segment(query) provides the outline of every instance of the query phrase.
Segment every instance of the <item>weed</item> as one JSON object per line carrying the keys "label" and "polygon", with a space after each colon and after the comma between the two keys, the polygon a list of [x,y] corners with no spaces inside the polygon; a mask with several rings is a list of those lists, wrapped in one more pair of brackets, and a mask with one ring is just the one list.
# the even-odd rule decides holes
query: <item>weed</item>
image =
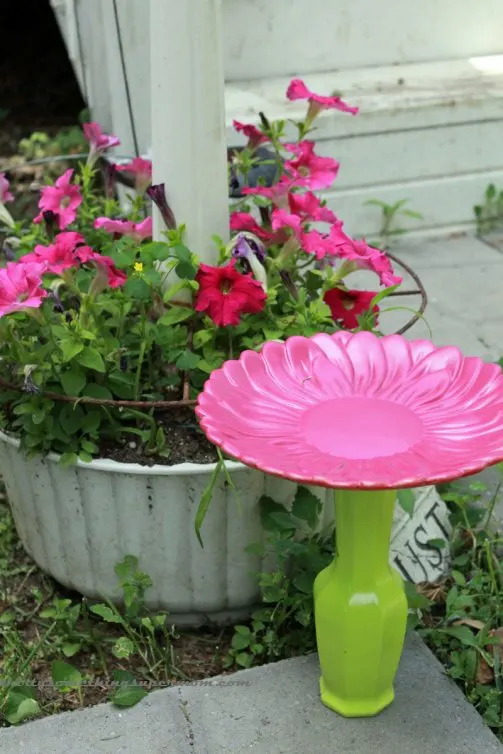
{"label": "weed", "polygon": [[226,630],[178,633],[171,627],[165,614],[155,614],[146,609],[146,593],[153,583],[148,575],[139,569],[137,557],[128,554],[114,569],[122,592],[122,608],[105,601],[96,604],[61,589],[34,566],[19,543],[7,505],[0,502],[0,639],[4,649],[0,662],[0,671],[3,681],[0,691],[0,712],[5,724],[18,724],[29,718],[108,700],[121,707],[131,706],[143,698],[149,689],[221,672],[223,655],[228,647]]}
{"label": "weed", "polygon": [[476,222],[477,234],[482,235],[503,227],[503,190],[498,190],[494,184],[489,184],[485,191],[483,203],[479,205],[474,206],[474,211]]}
{"label": "weed", "polygon": [[407,218],[417,220],[423,220],[422,214],[418,212],[405,207],[408,202],[407,198],[398,201],[393,204],[389,204],[383,201],[375,199],[372,199],[365,202],[366,205],[372,205],[381,209],[381,225],[377,235],[377,239],[371,244],[383,249],[388,248],[398,236],[406,234],[409,230],[399,225],[401,218]]}

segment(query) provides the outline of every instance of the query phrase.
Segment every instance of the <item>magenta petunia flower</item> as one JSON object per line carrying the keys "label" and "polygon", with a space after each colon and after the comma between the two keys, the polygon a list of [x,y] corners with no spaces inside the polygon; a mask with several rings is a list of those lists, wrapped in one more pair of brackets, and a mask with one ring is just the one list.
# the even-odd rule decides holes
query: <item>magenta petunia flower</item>
{"label": "magenta petunia flower", "polygon": [[375,272],[378,276],[382,285],[387,286],[391,286],[396,285],[402,282],[402,278],[394,274],[393,268],[391,262],[384,252],[368,245],[364,240],[355,240],[346,235],[342,229],[342,224],[339,226],[332,226],[329,236],[336,249],[336,255],[340,258],[346,261],[354,264],[356,269],[366,269]]}
{"label": "magenta petunia flower", "polygon": [[269,138],[257,127],[251,124],[244,124],[236,120],[233,120],[233,126],[236,131],[244,134],[248,140],[248,147],[253,149],[265,142],[269,141]]}
{"label": "magenta petunia flower", "polygon": [[102,286],[94,286],[97,292],[106,285],[109,287],[114,289],[120,287],[126,283],[127,279],[127,274],[116,267],[114,262],[110,257],[95,253],[90,261],[94,262],[98,270],[98,276],[102,277],[104,282]]}
{"label": "magenta petunia flower", "polygon": [[55,238],[53,244],[48,246],[36,245],[34,251],[22,257],[21,260],[24,263],[31,262],[43,265],[45,272],[59,275],[65,270],[77,266],[81,263],[88,261],[94,257],[95,253],[90,247],[86,245],[83,236],[76,232],[61,232]]}
{"label": "magenta petunia flower", "polygon": [[152,161],[141,157],[137,157],[127,164],[116,166],[117,171],[130,173],[134,176],[135,182],[135,190],[141,194],[145,192],[152,182]]}
{"label": "magenta petunia flower", "polygon": [[301,185],[296,183],[294,176],[282,175],[279,180],[269,187],[260,185],[253,187],[248,187],[246,186],[242,188],[242,193],[246,195],[257,195],[268,199],[278,206],[285,205],[287,204],[287,197],[290,190],[296,185]]}
{"label": "magenta petunia flower", "polygon": [[119,235],[126,235],[131,237],[138,243],[145,239],[152,237],[152,217],[149,216],[144,220],[138,223],[122,220],[116,220],[105,217],[100,217],[95,220],[94,227],[98,229],[102,229],[107,232]]}
{"label": "magenta petunia flower", "polygon": [[120,140],[115,136],[104,133],[100,125],[96,122],[91,122],[83,124],[84,136],[89,143],[93,154],[97,155],[105,151],[110,148],[120,145]]}
{"label": "magenta petunia flower", "polygon": [[8,202],[12,202],[14,200],[14,196],[10,191],[10,185],[5,175],[2,171],[0,174],[0,203],[4,204]]}
{"label": "magenta petunia flower", "polygon": [[[324,234],[314,229],[302,234],[300,241],[302,250],[313,255],[319,260],[329,257],[336,257],[339,252],[338,248],[330,234]],[[334,227],[343,226],[340,222]]]}
{"label": "magenta petunia flower", "polygon": [[9,262],[6,267],[0,269],[0,316],[4,316],[10,313],[30,308],[39,308],[48,293],[42,287],[42,281],[41,277],[45,270],[43,265],[22,262]]}
{"label": "magenta petunia flower", "polygon": [[40,223],[44,221],[44,212],[49,211],[53,212],[57,219],[57,223],[60,230],[64,229],[75,220],[77,213],[77,209],[83,201],[79,186],[70,184],[73,174],[73,169],[68,169],[64,174],[57,179],[54,186],[46,186],[41,189],[41,198],[38,205],[41,211],[34,219],[34,223]]}
{"label": "magenta petunia flower", "polygon": [[290,193],[288,197],[289,206],[292,213],[296,214],[304,220],[309,221],[333,223],[338,223],[336,215],[327,207],[322,204],[320,199],[313,193],[309,191],[302,194],[298,193]]}
{"label": "magenta petunia flower", "polygon": [[253,216],[250,213],[237,211],[230,214],[230,230],[238,232],[247,232],[252,233],[258,238],[266,244],[279,243],[285,239],[281,236],[266,229],[259,225]]}
{"label": "magenta petunia flower", "polygon": [[303,483],[337,488],[360,489],[405,488],[443,482],[479,471],[486,466],[503,460],[503,373],[500,367],[473,357],[466,357],[455,347],[438,348],[426,340],[408,341],[397,334],[380,338],[368,332],[350,333],[340,331],[333,335],[319,334],[310,338],[295,336],[282,343],[268,341],[260,352],[248,351],[212,373],[199,397],[196,411],[206,436],[229,455],[265,472]]}
{"label": "magenta petunia flower", "polygon": [[295,144],[286,144],[285,147],[294,154],[294,158],[285,162],[284,165],[285,170],[294,180],[296,186],[303,186],[312,189],[320,189],[327,188],[332,185],[337,175],[339,168],[339,163],[334,159],[327,157],[321,157],[314,154],[314,142],[305,140]]}
{"label": "magenta petunia flower", "polygon": [[318,95],[312,92],[301,79],[294,79],[289,84],[286,95],[290,101],[301,100],[308,100],[311,107],[317,109],[311,117],[313,117],[321,110],[332,109],[336,109],[343,112],[354,114],[358,113],[358,108],[350,106],[338,96],[328,96]]}
{"label": "magenta petunia flower", "polygon": [[302,219],[298,215],[290,213],[287,209],[277,208],[273,210],[271,218],[272,229],[275,231],[286,230],[291,231],[296,238],[300,241],[302,237],[303,233]]}

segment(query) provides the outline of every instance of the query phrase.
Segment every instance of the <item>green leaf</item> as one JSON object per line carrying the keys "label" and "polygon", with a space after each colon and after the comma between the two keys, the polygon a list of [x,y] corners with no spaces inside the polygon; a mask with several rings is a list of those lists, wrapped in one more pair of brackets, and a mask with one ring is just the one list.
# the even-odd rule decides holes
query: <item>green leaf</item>
{"label": "green leaf", "polygon": [[59,421],[64,431],[70,436],[76,433],[81,429],[84,416],[84,411],[79,405],[65,404],[59,415]]}
{"label": "green leaf", "polygon": [[237,633],[235,633],[231,641],[231,645],[233,649],[238,650],[242,650],[248,648],[251,642],[251,635],[247,636]]}
{"label": "green leaf", "polygon": [[175,273],[179,278],[183,279],[194,280],[197,270],[195,266],[191,262],[185,261],[181,261],[176,265],[175,269]]}
{"label": "green leaf", "polygon": [[190,318],[194,315],[194,311],[191,307],[171,306],[167,312],[157,321],[157,326],[171,326]]}
{"label": "green leaf", "polygon": [[293,585],[301,592],[309,595],[313,593],[313,581],[314,583],[313,575],[306,572],[300,572],[294,576],[293,581]]}
{"label": "green leaf", "polygon": [[105,364],[101,355],[97,349],[89,347],[86,347],[79,356],[77,361],[81,365],[99,372],[105,372]]}
{"label": "green leaf", "polygon": [[413,583],[408,581],[404,581],[404,587],[409,609],[413,610],[424,609],[428,608],[431,603],[424,595],[420,594],[417,590],[417,586]]}
{"label": "green leaf", "polygon": [[147,695],[147,690],[137,685],[133,684],[131,685],[126,685],[119,687],[115,693],[111,696],[110,701],[117,706],[125,708],[131,707],[135,705]]}
{"label": "green leaf", "polygon": [[445,634],[457,639],[463,644],[467,646],[478,647],[478,643],[474,635],[468,626],[453,626],[449,628],[436,629],[437,632]]}
{"label": "green leaf", "polygon": [[124,290],[127,296],[137,300],[145,300],[150,298],[150,287],[146,281],[139,277],[129,278],[124,287]]}
{"label": "green leaf", "polygon": [[368,308],[371,309],[375,306],[379,304],[384,298],[388,296],[396,290],[399,286],[398,284],[396,285],[390,286],[380,291],[372,300]]}
{"label": "green leaf", "polygon": [[86,377],[84,372],[76,365],[72,365],[70,369],[60,374],[60,380],[63,387],[64,391],[67,396],[78,397],[86,383]]}
{"label": "green leaf", "polygon": [[211,502],[213,491],[219,475],[222,470],[224,465],[220,458],[216,465],[209,482],[202,495],[200,500],[195,519],[195,533],[202,548],[203,544],[200,531]]}
{"label": "green leaf", "polygon": [[160,261],[164,261],[168,256],[170,249],[169,245],[164,242],[154,242],[147,244],[140,246],[140,254],[141,258],[145,259],[149,256],[155,260]]}
{"label": "green leaf", "polygon": [[96,432],[101,422],[101,414],[99,410],[95,409],[87,409],[84,417],[82,421],[82,429],[88,433],[92,434],[92,433]]}
{"label": "green leaf", "polygon": [[260,514],[262,526],[265,531],[274,532],[289,530],[295,530],[296,526],[290,515],[283,506],[277,503],[268,496],[262,496],[259,502],[260,510]]}
{"label": "green leaf", "polygon": [[246,668],[250,668],[253,663],[253,656],[246,652],[242,652],[237,654],[235,659],[236,663],[241,667]]}
{"label": "green leaf", "polygon": [[121,624],[124,622],[121,616],[115,612],[108,606],[100,603],[101,604],[90,605],[90,611],[100,617],[104,620],[109,623],[117,623]]}
{"label": "green leaf", "polygon": [[168,290],[164,293],[163,300],[166,304],[178,293],[183,290],[186,290],[188,286],[187,281],[183,280],[179,280],[168,288]]}
{"label": "green leaf", "polygon": [[65,692],[75,689],[81,686],[82,682],[82,676],[79,670],[73,666],[61,660],[54,660],[51,665],[51,674],[53,682],[56,685],[60,691]]}
{"label": "green leaf", "polygon": [[235,632],[242,635],[246,636],[250,636],[251,632],[249,627],[244,625],[235,625],[234,628]]}
{"label": "green leaf", "polygon": [[73,452],[66,452],[61,455],[59,463],[64,469],[68,467],[76,464],[78,460],[77,454]]}
{"label": "green leaf", "polygon": [[35,716],[40,713],[40,708],[38,702],[34,699],[23,694],[11,690],[8,694],[4,710],[4,715],[6,719],[11,725],[15,725],[21,723],[27,718]]}
{"label": "green leaf", "polygon": [[83,440],[82,442],[81,440],[81,447],[83,451],[89,454],[97,453],[99,450],[99,446],[92,442],[87,440]]}
{"label": "green leaf", "polygon": [[431,547],[438,550],[441,550],[445,548],[447,544],[445,540],[440,538],[435,538],[428,540],[427,544]]}
{"label": "green leaf", "polygon": [[67,657],[71,657],[75,655],[81,648],[81,643],[65,643],[62,647],[63,654]]}
{"label": "green leaf", "polygon": [[414,512],[415,502],[415,498],[413,492],[409,489],[402,490],[397,490],[397,499],[399,504],[404,511],[412,518]]}
{"label": "green leaf", "polygon": [[176,361],[176,367],[181,370],[189,370],[197,368],[197,367],[201,360],[201,357],[195,354],[188,350],[185,350]]}
{"label": "green leaf", "polygon": [[77,355],[84,349],[84,345],[81,343],[69,339],[67,340],[60,341],[59,345],[63,354],[63,362],[67,362],[74,358]]}
{"label": "green leaf", "polygon": [[193,346],[196,350],[200,348],[211,341],[215,333],[209,328],[208,329],[200,330],[194,333],[193,340]]}
{"label": "green leaf", "polygon": [[291,512],[297,518],[306,522],[311,529],[315,528],[318,522],[321,509],[321,503],[318,497],[307,488],[303,486],[299,486],[294,499]]}
{"label": "green leaf", "polygon": [[88,383],[83,390],[83,394],[89,397],[95,398],[101,400],[113,400],[113,396],[111,392],[108,388],[103,385],[99,385],[94,383]]}
{"label": "green leaf", "polygon": [[32,422],[36,425],[41,424],[44,420],[46,416],[46,412],[45,408],[41,408],[31,413],[31,418]]}
{"label": "green leaf", "polygon": [[112,653],[118,658],[127,658],[135,652],[135,648],[134,644],[131,639],[123,636],[118,639],[115,643],[112,649]]}

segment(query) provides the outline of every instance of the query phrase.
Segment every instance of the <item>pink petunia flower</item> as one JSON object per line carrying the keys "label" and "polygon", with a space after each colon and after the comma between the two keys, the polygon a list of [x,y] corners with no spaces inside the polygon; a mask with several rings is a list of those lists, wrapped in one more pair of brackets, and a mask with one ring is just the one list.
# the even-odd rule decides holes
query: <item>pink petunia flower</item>
{"label": "pink petunia flower", "polygon": [[0,203],[4,204],[8,202],[13,202],[14,198],[13,194],[9,190],[10,186],[9,182],[6,177],[3,171],[0,175]]}
{"label": "pink petunia flower", "polygon": [[59,234],[54,238],[54,243],[48,246],[39,245],[35,246],[34,251],[22,257],[21,261],[26,264],[31,262],[43,265],[45,272],[59,275],[65,270],[77,266],[90,260],[94,257],[95,253],[90,247],[86,245],[83,236],[76,232],[64,232]]}
{"label": "pink petunia flower", "polygon": [[98,276],[102,275],[106,279],[106,283],[109,287],[114,289],[124,285],[127,280],[127,275],[124,271],[120,270],[116,267],[114,262],[110,257],[95,253],[91,261],[95,264],[98,270]]}
{"label": "pink petunia flower", "polygon": [[131,221],[117,220],[105,217],[100,217],[95,220],[94,227],[98,229],[102,229],[107,232],[119,235],[126,235],[131,237],[138,243],[145,239],[152,237],[152,217],[148,217],[139,223],[135,223]]}
{"label": "pink petunia flower", "polygon": [[342,226],[333,226],[330,232],[330,237],[336,249],[336,255],[340,258],[346,261],[354,264],[356,269],[366,269],[375,272],[378,276],[382,285],[387,287],[396,285],[402,282],[402,278],[394,274],[393,268],[391,262],[384,252],[368,245],[365,240],[356,240],[352,239],[343,232]]}
{"label": "pink petunia flower", "polygon": [[354,115],[358,113],[358,108],[350,106],[346,103],[338,96],[328,96],[318,95],[312,92],[301,79],[294,79],[289,84],[286,95],[290,101],[301,100],[309,100],[308,120],[312,121],[321,110],[336,109],[342,112],[350,113]]}
{"label": "pink petunia flower", "polygon": [[44,271],[43,265],[18,262],[9,262],[6,267],[0,269],[0,316],[4,316],[10,313],[30,308],[39,308],[48,292],[43,289],[41,276]]}
{"label": "pink petunia flower", "polygon": [[130,173],[134,175],[135,179],[135,190],[142,195],[151,184],[152,180],[152,161],[139,157],[126,164],[116,166],[117,171]]}
{"label": "pink petunia flower", "polygon": [[322,205],[320,199],[313,193],[309,191],[303,194],[295,193],[290,193],[288,197],[289,206],[292,213],[297,215],[305,221],[309,221],[333,223],[338,223],[336,215],[327,207]]}
{"label": "pink petunia flower", "polygon": [[299,240],[301,240],[303,233],[302,220],[298,215],[290,213],[286,209],[277,208],[272,211],[272,227],[274,231],[283,230],[287,230],[292,231],[294,236]]}
{"label": "pink petunia flower", "polygon": [[253,234],[263,242],[268,245],[279,243],[283,242],[286,238],[285,234],[281,233],[272,232],[260,226],[252,215],[246,212],[233,212],[230,217],[230,230],[237,232],[248,232]]}
{"label": "pink petunia flower", "polygon": [[296,184],[294,176],[282,175],[278,181],[269,187],[259,185],[254,187],[242,187],[242,193],[246,195],[257,195],[268,199],[273,202],[276,206],[286,208],[288,205],[288,194],[290,191]]}
{"label": "pink petunia flower", "polygon": [[120,145],[120,141],[116,136],[105,134],[102,130],[101,126],[96,122],[83,123],[83,127],[84,135],[90,145],[89,162],[94,161],[97,157],[108,149],[112,147]]}
{"label": "pink petunia flower", "polygon": [[248,139],[248,148],[253,149],[265,142],[269,141],[269,138],[257,127],[251,124],[244,124],[236,120],[233,120],[233,126],[236,131],[244,134]]}
{"label": "pink petunia flower", "polygon": [[338,249],[330,235],[321,233],[315,229],[302,233],[301,242],[301,248],[307,253],[311,254],[320,260],[326,257],[335,257],[338,253]]}
{"label": "pink petunia flower", "polygon": [[293,178],[296,185],[306,187],[312,189],[322,189],[331,186],[337,175],[339,168],[339,163],[334,159],[327,157],[321,157],[314,154],[314,142],[305,140],[295,144],[288,144],[284,146],[295,155],[294,159],[285,161],[284,166],[286,172]]}
{"label": "pink petunia flower", "polygon": [[69,169],[61,176],[56,181],[54,186],[46,186],[41,189],[41,196],[38,207],[42,210],[34,219],[34,223],[41,223],[44,219],[44,211],[52,211],[56,216],[59,229],[62,230],[75,220],[77,213],[77,209],[83,201],[79,186],[71,184],[71,179],[73,175],[73,169]]}

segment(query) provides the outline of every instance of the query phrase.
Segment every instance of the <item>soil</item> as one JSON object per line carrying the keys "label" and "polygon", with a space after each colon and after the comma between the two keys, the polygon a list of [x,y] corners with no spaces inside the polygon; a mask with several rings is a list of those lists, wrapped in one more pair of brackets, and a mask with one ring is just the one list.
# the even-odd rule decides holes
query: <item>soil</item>
{"label": "soil", "polygon": [[[43,617],[43,610],[51,606],[54,598],[71,600],[73,605],[82,605],[84,600],[81,595],[64,588],[38,568],[24,550],[16,534],[5,495],[0,492],[0,646],[11,648],[9,652],[0,653],[0,674],[6,683],[19,678],[25,655],[35,646],[39,647],[24,679],[35,685],[37,699],[44,715],[73,710],[107,701],[114,689],[113,674],[117,669],[131,672],[137,681],[154,689],[233,672],[224,668],[224,659],[229,650],[233,632],[232,627],[208,627],[200,629],[173,631],[171,641],[167,643],[162,635],[157,637],[158,644],[166,657],[166,671],[152,674],[138,655],[119,660],[112,653],[112,645],[123,633],[117,624],[106,623],[91,615],[89,622],[79,619],[76,631],[89,635],[89,624],[101,650],[99,657],[95,649],[84,648],[69,658],[62,653],[61,647],[66,639],[57,630],[47,635],[52,619]],[[79,670],[85,681],[78,691],[62,693],[53,685],[51,678],[51,665],[54,660],[63,660]],[[14,619],[6,620],[8,614],[14,614]],[[5,724],[0,713],[0,725]]]}
{"label": "soil", "polygon": [[20,2],[2,3],[2,43],[0,47],[0,156],[15,154],[20,139],[28,136],[34,131],[43,131],[53,134],[63,127],[75,124],[85,105],[52,9],[48,0],[39,0],[35,2]]}
{"label": "soil", "polygon": [[188,408],[174,411],[164,412],[157,417],[158,423],[163,428],[166,441],[165,451],[167,455],[147,452],[144,446],[134,438],[129,441],[125,440],[123,445],[102,443],[100,457],[107,458],[124,463],[134,463],[150,466],[155,464],[170,465],[186,462],[202,464],[215,462],[219,459],[215,446],[209,442],[201,430],[192,409]]}

